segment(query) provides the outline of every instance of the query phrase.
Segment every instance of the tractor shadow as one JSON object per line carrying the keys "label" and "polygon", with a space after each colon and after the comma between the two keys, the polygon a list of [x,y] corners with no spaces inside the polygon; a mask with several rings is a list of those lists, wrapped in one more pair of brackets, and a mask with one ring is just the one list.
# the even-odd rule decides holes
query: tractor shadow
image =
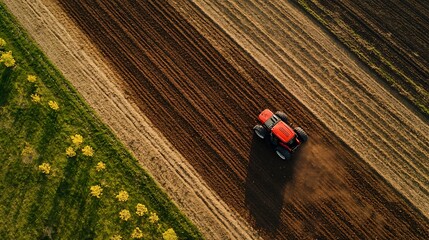
{"label": "tractor shadow", "polygon": [[284,195],[286,186],[293,181],[296,162],[299,156],[293,155],[291,160],[287,161],[281,160],[276,154],[269,142],[260,139],[253,135],[249,162],[245,184],[245,202],[250,214],[253,218],[257,229],[265,232],[274,237],[280,225],[280,216],[283,206],[285,197],[289,197]]}

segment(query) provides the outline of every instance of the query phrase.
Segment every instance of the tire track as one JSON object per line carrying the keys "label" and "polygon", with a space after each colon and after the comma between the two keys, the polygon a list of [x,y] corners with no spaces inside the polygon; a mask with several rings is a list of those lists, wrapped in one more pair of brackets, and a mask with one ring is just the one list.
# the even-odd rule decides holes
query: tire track
{"label": "tire track", "polygon": [[[72,16],[121,74],[141,109],[193,166],[219,196],[262,231],[266,238],[296,238],[326,236],[330,237],[349,236],[357,238],[407,236],[423,236],[427,234],[427,222],[414,213],[382,179],[358,158],[352,156],[349,149],[329,131],[319,130],[326,128],[310,114],[284,87],[212,23],[205,27],[214,35],[219,36],[225,48],[235,55],[222,55],[166,2],[102,1],[68,1],[60,2],[62,6]],[[284,110],[284,103],[289,103],[287,110],[296,113],[290,118],[307,128],[313,139],[296,160],[286,164],[278,161],[269,147],[252,139],[251,128],[258,110],[267,107]],[[183,2],[180,6],[190,11],[197,22],[202,13]],[[419,227],[411,229],[406,227],[409,222]],[[362,223],[370,223],[367,228],[361,227]],[[400,202],[396,206],[388,202]],[[309,179],[307,175],[312,175],[315,179]]]}

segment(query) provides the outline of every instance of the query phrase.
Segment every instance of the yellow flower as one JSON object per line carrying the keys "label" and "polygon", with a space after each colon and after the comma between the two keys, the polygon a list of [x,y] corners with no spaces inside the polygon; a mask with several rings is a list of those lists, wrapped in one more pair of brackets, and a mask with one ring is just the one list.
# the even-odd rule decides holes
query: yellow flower
{"label": "yellow flower", "polygon": [[163,239],[166,240],[177,240],[178,238],[175,232],[172,228],[169,228],[169,229],[165,231],[162,235],[163,235]]}
{"label": "yellow flower", "polygon": [[49,174],[51,169],[51,167],[49,163],[44,163],[40,165],[38,166],[40,167],[38,167],[40,171],[46,174]]}
{"label": "yellow flower", "polygon": [[97,171],[101,171],[106,169],[106,165],[102,162],[98,162],[96,168]]}
{"label": "yellow flower", "polygon": [[143,232],[138,228],[140,227],[136,227],[132,233],[131,236],[131,238],[136,238],[138,239],[143,238]]}
{"label": "yellow flower", "polygon": [[37,78],[35,75],[28,75],[27,78],[28,81],[33,83],[36,82]]}
{"label": "yellow flower", "polygon": [[22,156],[31,156],[35,154],[35,150],[26,142],[25,141],[25,146],[21,153]]}
{"label": "yellow flower", "polygon": [[130,219],[131,215],[129,211],[129,210],[124,209],[120,211],[119,215],[122,220],[127,221]]}
{"label": "yellow flower", "polygon": [[68,157],[72,157],[76,156],[76,153],[74,149],[72,148],[74,147],[68,147],[66,150],[66,154]]}
{"label": "yellow flower", "polygon": [[91,156],[89,157],[93,156],[94,151],[91,146],[87,145],[82,149],[82,151],[83,155],[87,156]]}
{"label": "yellow flower", "polygon": [[59,106],[57,102],[55,101],[49,101],[48,104],[50,108],[56,111],[59,109]]}
{"label": "yellow flower", "polygon": [[127,192],[123,190],[119,192],[119,193],[116,197],[119,201],[124,202],[128,200],[129,196]]}
{"label": "yellow flower", "polygon": [[0,38],[0,48],[6,46],[6,41],[4,39]]}
{"label": "yellow flower", "polygon": [[71,137],[73,144],[76,144],[74,145],[79,146],[82,142],[83,144],[83,137],[81,135],[77,134],[73,135],[75,136],[71,136]]}
{"label": "yellow flower", "polygon": [[12,55],[12,51],[7,51],[9,52],[2,53],[1,57],[0,58],[0,62],[4,62],[4,65],[7,67],[13,67],[15,65],[15,61]]}
{"label": "yellow flower", "polygon": [[118,235],[115,235],[111,237],[110,240],[122,240],[122,236]]}
{"label": "yellow flower", "polygon": [[36,103],[38,103],[42,100],[41,99],[40,95],[36,94],[31,94],[32,101]]}
{"label": "yellow flower", "polygon": [[136,206],[136,214],[140,216],[142,216],[148,212],[148,210],[146,206],[142,204],[138,203]]}
{"label": "yellow flower", "polygon": [[101,195],[103,190],[99,185],[95,185],[90,187],[91,192],[90,194],[95,197],[100,198]]}
{"label": "yellow flower", "polygon": [[152,223],[156,223],[159,219],[158,215],[154,212],[151,212],[151,213],[149,217],[149,221]]}

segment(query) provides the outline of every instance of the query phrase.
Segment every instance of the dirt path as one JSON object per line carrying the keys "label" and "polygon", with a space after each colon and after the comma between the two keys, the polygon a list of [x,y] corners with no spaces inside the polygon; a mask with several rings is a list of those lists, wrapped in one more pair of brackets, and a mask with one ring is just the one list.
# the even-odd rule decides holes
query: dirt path
{"label": "dirt path", "polygon": [[[335,56],[332,64],[340,64],[344,61],[350,61],[350,57],[341,49],[331,52],[321,47],[322,54],[312,45],[310,53],[292,37],[290,50],[305,52],[307,63],[293,53],[280,69],[278,61],[269,66],[270,55],[262,51],[251,51],[258,44],[274,47],[261,40],[253,45],[245,42],[247,34],[239,35],[222,25],[235,26],[232,22],[216,20],[224,29],[219,28],[204,12],[216,13],[209,9],[203,10],[188,1],[167,2],[163,1],[66,1],[61,1],[62,7],[87,35],[111,65],[105,65],[101,58],[95,55],[97,66],[110,74],[100,81],[98,69],[88,85],[88,79],[72,80],[72,70],[68,76],[101,116],[134,152],[154,176],[199,227],[208,238],[221,239],[227,238],[244,239],[258,236],[234,215],[235,210],[267,239],[314,238],[403,238],[412,237],[424,239],[428,237],[429,222],[362,159],[330,131],[325,129],[324,124],[343,133],[347,131],[346,116],[355,116],[348,106],[336,105],[343,102],[325,93],[339,90],[337,85],[311,81],[316,73],[327,74],[343,85],[345,80],[333,78],[342,69],[329,73],[330,68],[320,68],[319,64],[329,60],[317,58]],[[309,132],[311,139],[294,160],[286,163],[279,161],[267,145],[253,138],[251,131],[257,112],[266,107],[293,112],[292,121],[301,125]],[[98,51],[86,48],[87,38],[76,37],[79,32],[71,22],[65,22],[66,17],[53,1],[42,1],[66,28],[58,32],[55,21],[36,24],[34,19],[47,20],[46,13],[41,14],[41,10],[22,12],[25,7],[35,8],[36,4],[23,1],[5,1],[17,11],[38,41],[42,41],[49,56],[57,54],[60,49],[51,49],[53,45],[61,45],[75,39],[80,43],[67,48],[73,54],[73,49],[85,47],[72,60],[89,58],[88,53]],[[309,75],[286,73],[295,82],[298,76],[304,77],[302,91],[311,91],[328,105],[315,108],[316,97],[304,102],[301,95],[296,95],[305,105],[291,95],[299,87],[296,83],[285,85],[286,78],[280,74],[300,68]],[[148,146],[154,146],[153,151],[158,157],[151,160],[141,151]],[[289,30],[299,36],[308,30],[295,23]],[[320,115],[330,109],[338,110],[329,119]],[[310,34],[302,43],[320,43]],[[67,62],[62,55],[55,63],[67,68]],[[117,118],[123,116],[130,124],[116,124]],[[45,36],[51,31],[56,33],[49,43]],[[159,129],[168,140],[164,141],[154,129]],[[232,34],[241,45],[237,45],[226,33]],[[68,32],[72,35],[67,40],[61,39]],[[316,28],[312,34],[325,35]],[[344,84],[344,95],[351,87]],[[41,34],[36,32],[45,28],[50,30]],[[103,102],[96,98],[107,94]],[[125,98],[133,99],[134,103],[125,102]],[[227,16],[240,16],[238,11]],[[121,76],[109,71],[110,66]],[[201,184],[205,191],[196,191]],[[171,179],[172,172],[180,177]],[[234,18],[236,24],[245,21]],[[352,60],[357,71],[362,71]],[[258,31],[254,28],[254,36],[258,36]],[[351,74],[347,68],[343,75]],[[197,179],[196,186],[190,177]],[[363,71],[362,76],[371,76]],[[91,92],[89,86],[96,86]],[[275,60],[283,60],[279,55]],[[137,137],[132,143],[134,133]]]}
{"label": "dirt path", "polygon": [[8,7],[25,27],[53,62],[73,84],[84,98],[95,110],[101,118],[115,133],[118,137],[130,150],[176,203],[183,212],[195,223],[205,236],[210,236],[216,239],[257,239],[259,235],[213,192],[184,158],[154,127],[144,114],[129,100],[130,96],[118,84],[122,79],[118,74],[110,70],[110,66],[100,57],[100,53],[59,7],[56,1],[46,0],[36,1],[14,0],[4,0]]}
{"label": "dirt path", "polygon": [[429,125],[427,120],[423,118],[395,96],[370,72],[331,37],[294,6],[290,1],[272,1],[268,2],[256,0],[251,1],[227,0],[215,1],[195,0],[194,3],[274,76],[333,132],[355,151],[413,204],[420,209],[425,216],[429,217],[429,135]]}

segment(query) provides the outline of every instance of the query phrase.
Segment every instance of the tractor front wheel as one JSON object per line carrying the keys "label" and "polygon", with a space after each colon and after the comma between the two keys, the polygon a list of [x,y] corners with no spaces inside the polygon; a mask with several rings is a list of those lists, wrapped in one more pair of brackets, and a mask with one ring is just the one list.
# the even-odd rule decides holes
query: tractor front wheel
{"label": "tractor front wheel", "polygon": [[258,124],[259,125],[255,125],[253,129],[255,133],[259,138],[264,139],[265,139],[265,138],[267,134],[267,130],[262,125]]}

